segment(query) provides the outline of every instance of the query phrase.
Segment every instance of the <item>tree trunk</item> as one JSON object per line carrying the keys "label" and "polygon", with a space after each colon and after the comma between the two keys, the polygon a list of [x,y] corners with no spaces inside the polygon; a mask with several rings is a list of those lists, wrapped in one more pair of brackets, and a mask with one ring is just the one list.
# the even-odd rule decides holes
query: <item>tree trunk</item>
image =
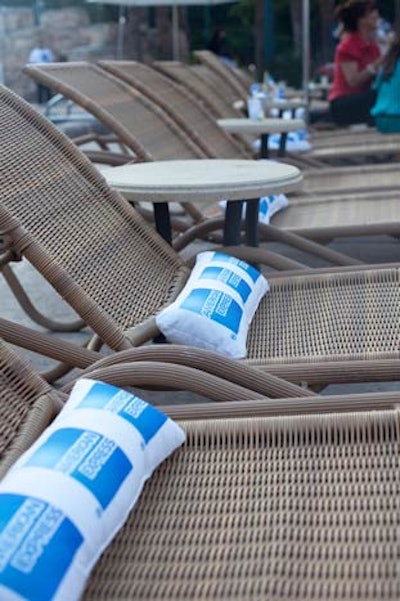
{"label": "tree trunk", "polygon": [[302,53],[302,0],[290,0],[290,15],[292,27],[293,34],[294,50],[294,55],[296,58],[300,58]]}
{"label": "tree trunk", "polygon": [[170,7],[166,7],[156,6],[156,26],[158,34],[158,55],[159,60],[172,60],[172,47],[171,28],[172,26],[170,16]]}
{"label": "tree trunk", "polygon": [[317,58],[320,63],[332,62],[333,60],[334,46],[332,36],[332,27],[334,19],[335,0],[319,0],[319,42],[320,54]]}
{"label": "tree trunk", "polygon": [[264,32],[263,28],[264,16],[264,4],[263,0],[255,0],[254,42],[254,49],[255,53],[254,60],[256,66],[257,80],[262,81],[264,69],[264,65],[263,48],[264,41],[263,36]]}

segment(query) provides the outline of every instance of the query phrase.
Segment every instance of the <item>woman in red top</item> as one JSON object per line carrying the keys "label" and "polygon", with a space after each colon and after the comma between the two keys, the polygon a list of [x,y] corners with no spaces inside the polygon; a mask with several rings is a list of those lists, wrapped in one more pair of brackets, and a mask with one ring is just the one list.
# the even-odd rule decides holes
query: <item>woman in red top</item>
{"label": "woman in red top", "polygon": [[335,14],[343,27],[343,31],[340,42],[335,50],[335,63],[333,84],[328,97],[332,119],[337,125],[347,125],[357,123],[367,123],[373,125],[373,120],[370,114],[370,110],[374,104],[376,93],[371,87],[381,61],[381,55],[379,47],[374,38],[379,18],[379,12],[373,0],[349,0],[344,4],[338,7]]}

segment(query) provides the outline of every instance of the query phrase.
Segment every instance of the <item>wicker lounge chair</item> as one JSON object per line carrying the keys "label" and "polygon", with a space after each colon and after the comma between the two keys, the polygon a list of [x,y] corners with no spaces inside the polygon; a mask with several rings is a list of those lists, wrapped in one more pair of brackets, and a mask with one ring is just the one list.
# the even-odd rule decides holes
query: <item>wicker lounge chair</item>
{"label": "wicker lounge chair", "polygon": [[[263,398],[259,390],[269,391],[274,394],[272,383],[284,386],[281,390],[301,394],[301,389],[278,379],[260,374],[256,376],[257,383],[251,380],[252,389],[245,386],[253,372],[243,366],[239,369],[243,372],[235,376],[236,382],[226,380],[223,376],[220,368],[209,370],[207,361],[198,363],[198,368],[191,367],[177,348],[174,362],[174,353],[165,352],[161,349],[134,349],[106,359],[102,358],[99,353],[85,349],[77,350],[76,354],[72,351],[71,358],[80,368],[87,367],[81,374],[89,377],[93,377],[120,386],[127,386],[142,389],[142,395],[146,397],[146,389],[153,390],[179,390],[197,394],[211,401],[237,401],[248,398],[252,399]],[[35,439],[60,410],[76,377],[61,387],[54,388],[34,369],[29,361],[0,338],[0,411],[1,419],[0,448],[0,478],[16,459]],[[58,342],[54,339],[54,347],[61,349],[65,354],[72,349],[72,344]],[[41,336],[44,343],[52,344],[52,339]],[[305,399],[314,396],[306,392]],[[168,355],[168,363],[161,360]]]}
{"label": "wicker lounge chair", "polygon": [[353,415],[336,415],[283,418],[207,420],[183,423],[189,442],[166,463],[152,480],[126,526],[95,569],[84,600],[113,597],[118,586],[120,598],[147,599],[161,598],[188,599],[319,599],[395,599],[399,593],[399,569],[396,551],[399,501],[395,491],[398,483],[398,413],[394,410]]}
{"label": "wicker lounge chair", "polygon": [[[155,315],[175,298],[186,281],[189,271],[183,260],[137,213],[124,199],[108,187],[100,173],[67,137],[19,97],[2,86],[0,90],[0,111],[2,139],[3,191],[0,213],[0,232],[7,237],[10,252],[27,259],[47,280],[106,345],[117,352],[153,339],[159,333],[155,323]],[[248,341],[248,364],[261,367],[298,364],[297,381],[303,381],[302,370],[316,372],[315,365],[322,365],[321,373],[324,383],[336,378],[359,378],[359,365],[368,360],[398,360],[400,329],[398,294],[400,271],[397,267],[366,268],[309,271],[293,276],[278,273],[269,275],[271,289],[262,302],[251,325]],[[0,322],[0,335],[9,340],[8,336]],[[253,261],[260,256],[255,248]],[[248,256],[250,249],[242,248]]]}
{"label": "wicker lounge chair", "polygon": [[[398,535],[399,498],[397,494],[399,465],[397,448],[399,444],[398,411],[391,407],[399,401],[398,395],[382,393],[363,397],[355,413],[326,412],[325,399],[318,399],[310,415],[310,406],[298,404],[297,415],[282,416],[265,400],[196,406],[192,411],[182,406],[163,407],[186,431],[186,443],[160,466],[147,484],[125,525],[100,558],[90,577],[82,599],[100,601],[162,599],[242,600],[257,599],[313,599],[320,601],[359,599],[378,600],[397,599],[399,594]],[[19,454],[32,444],[59,411],[66,396],[64,391],[56,391],[32,372],[29,366],[0,342],[0,397],[2,412],[8,415],[2,422],[0,474],[4,475]],[[357,402],[353,397],[339,399],[349,407]],[[112,369],[100,379],[113,382],[114,374]],[[136,382],[133,370],[129,384]],[[225,410],[232,409],[229,418]]]}
{"label": "wicker lounge chair", "polygon": [[[280,228],[321,240],[350,235],[387,234],[396,234],[400,231],[397,215],[397,202],[400,181],[397,167],[392,164],[375,165],[373,172],[370,166],[308,169],[304,171],[304,179],[301,193],[293,195],[288,208],[273,218],[272,223]],[[203,149],[207,152],[207,145],[212,148],[208,150],[210,158],[216,154],[228,158],[249,156],[216,126],[214,121],[196,102],[192,95],[188,96],[182,89],[150,67],[134,61],[101,61],[100,65],[162,106],[172,119],[176,119],[189,135],[195,130],[203,133],[204,140]],[[379,205],[376,201],[377,195],[380,199]]]}
{"label": "wicker lounge chair", "polygon": [[197,61],[207,66],[229,85],[239,98],[248,93],[249,88],[244,85],[242,80],[236,74],[237,69],[228,66],[225,62],[221,61],[216,54],[208,50],[197,50],[192,53],[197,60]]}
{"label": "wicker lounge chair", "polygon": [[[204,105],[215,118],[239,117],[244,115],[243,109],[236,107],[235,102],[218,92],[219,87],[215,81],[211,79],[210,70],[202,65],[187,65],[179,61],[153,61],[152,66],[182,85],[192,92]],[[244,99],[241,97],[241,104]],[[235,99],[237,102],[237,95]]]}
{"label": "wicker lounge chair", "polygon": [[[132,73],[136,72],[135,82],[141,79],[141,91],[149,90],[149,77],[157,82],[160,97],[164,97],[159,107],[157,120],[152,118],[154,104],[148,96],[144,102],[138,88],[133,89],[124,82],[96,67],[85,63],[66,63],[27,67],[27,72],[35,78],[59,90],[87,108],[133,150],[140,145],[143,160],[166,158],[168,153],[168,158],[193,158],[192,152],[182,148],[182,142],[174,141],[168,146],[167,141],[171,136],[178,137],[177,127],[181,131],[184,143],[188,139],[194,145],[199,137],[192,126],[191,141],[189,135],[191,122],[197,123],[200,131],[205,132],[207,140],[227,159],[235,155],[242,158],[247,156],[231,139],[218,129],[192,98],[182,94],[164,78],[157,79],[150,68],[130,61],[120,64],[107,62],[107,68],[124,75],[126,81],[132,81]],[[339,198],[334,206],[331,193],[329,197],[332,207],[332,232],[330,219],[326,215],[327,202],[323,196],[314,199],[315,205],[306,198],[300,209],[302,222],[312,224],[308,229],[315,228],[315,237],[326,239],[342,235],[357,235],[360,226],[361,235],[368,233],[395,233],[400,230],[392,194],[387,202],[388,210],[384,199],[379,205],[371,203],[371,198],[358,197],[354,205],[354,220],[347,214],[345,227],[341,228],[343,224],[342,210],[344,203],[349,202],[356,187],[362,185],[371,189],[371,178],[365,184],[367,168],[357,171],[330,168],[326,170],[314,170],[305,175],[305,185],[315,194],[320,186],[329,190],[331,177],[338,171],[338,184],[344,192],[347,188],[352,194]],[[290,240],[284,235],[286,211],[280,215],[279,230],[268,230],[267,235],[270,240],[276,236],[287,244],[296,246],[314,254],[322,254],[327,260],[336,264],[350,264],[347,259],[331,253],[330,249],[310,248],[304,240]],[[392,173],[392,167],[378,167],[385,170],[381,178],[391,189],[398,172]],[[173,96],[179,107],[179,119],[173,131],[169,125],[178,111],[170,107],[167,114],[164,109]],[[179,244],[183,245],[198,235],[195,228],[188,237],[180,237]],[[135,107],[138,101],[140,106],[141,123],[136,124]],[[147,122],[156,124],[159,135],[153,135],[153,126],[143,127]],[[210,221],[208,230],[204,225],[203,235],[207,235],[214,225]],[[192,209],[191,214],[200,221],[203,216]],[[196,151],[204,156],[207,143]],[[289,228],[293,228],[293,220],[288,218]],[[186,132],[180,125],[186,121]],[[167,123],[160,123],[163,114]],[[148,111],[145,117],[143,113],[147,105]]]}
{"label": "wicker lounge chair", "polygon": [[[231,137],[225,134],[225,138],[230,140],[223,148],[224,155],[221,154],[222,148],[213,149],[213,141],[206,143],[204,133],[196,130],[196,118],[190,129],[179,120],[179,110],[175,108],[174,119],[167,119],[161,125],[160,120],[165,112],[166,104],[161,95],[154,94],[151,104],[149,98],[135,91],[132,99],[132,90],[125,85],[120,78],[108,77],[94,65],[87,63],[53,63],[49,69],[42,65],[35,67],[27,65],[24,71],[35,80],[44,79],[55,89],[62,90],[70,97],[74,96],[76,103],[84,106],[119,137],[122,142],[130,146],[133,138],[137,139],[140,148],[138,158],[143,160],[143,148],[151,156],[157,160],[174,157],[194,158],[203,156],[214,156],[230,158],[233,151],[237,157],[240,152],[240,146],[232,141]],[[114,97],[120,96],[117,101],[126,103],[129,95],[131,108],[136,103],[142,110],[137,109],[138,117],[134,118],[122,112],[124,107],[127,112],[127,106],[119,107]],[[114,94],[107,100],[98,85],[104,86]],[[158,107],[158,114],[151,120],[151,111],[145,112],[146,108]],[[116,120],[121,129],[116,129]],[[177,141],[170,139],[175,134]],[[208,115],[211,124],[214,120]],[[220,141],[224,137],[220,132]],[[164,148],[160,145],[164,139]],[[243,148],[240,154],[243,158]],[[250,153],[245,158],[251,158]],[[157,130],[158,136],[154,135]]]}
{"label": "wicker lounge chair", "polygon": [[[233,143],[233,138],[217,127],[212,116],[199,105],[193,92],[185,89],[183,85],[163,76],[161,71],[136,61],[114,61],[108,60],[97,63],[103,68],[141,92],[163,108],[185,131],[196,143],[200,144],[209,157],[238,158],[252,158],[243,146]],[[310,168],[304,171],[304,183],[301,191],[321,195],[325,192],[349,192],[374,191],[381,192],[399,187],[398,169],[395,163],[377,164],[372,171],[370,165],[364,165],[348,167]],[[366,132],[366,141],[377,133]],[[354,135],[348,134],[348,143],[354,142]]]}
{"label": "wicker lounge chair", "polygon": [[[376,132],[353,131],[349,136],[330,135],[325,133],[321,136],[317,135],[317,145],[313,146],[313,136],[311,135],[312,150],[296,154],[287,153],[292,161],[300,161],[304,165],[316,166],[341,165],[353,161],[353,164],[359,164],[360,157],[369,162],[375,162],[377,158],[389,160],[398,160],[400,148],[400,136],[395,134],[385,136]],[[217,85],[215,79],[219,76],[221,81],[225,81],[220,73],[206,64],[191,66],[175,61],[159,61],[154,63],[155,67],[190,89],[201,99],[216,118],[228,118],[238,116],[238,110],[231,107],[238,102],[237,94],[232,97],[224,88],[225,97],[219,90],[223,84]],[[245,142],[249,143],[249,139],[244,138]],[[241,100],[245,102],[245,95]],[[222,65],[222,69],[226,68]]]}
{"label": "wicker lounge chair", "polygon": [[[233,91],[220,75],[205,65],[188,65],[177,62],[162,61],[152,63],[155,68],[182,84],[195,95],[198,100],[214,119],[223,118],[241,118],[246,116],[247,109],[244,95],[239,101],[237,93]],[[252,134],[234,134],[234,137],[244,145],[249,155],[256,158],[258,154],[254,147],[256,137]],[[312,159],[305,159],[301,156],[285,151],[287,159],[301,167],[316,166],[324,166],[322,162]]]}
{"label": "wicker lounge chair", "polygon": [[[69,97],[95,115],[97,119],[114,132],[131,153],[135,152],[138,160],[158,160],[182,158],[188,159],[205,157],[205,150],[196,145],[194,135],[190,138],[188,133],[182,129],[162,107],[155,105],[149,97],[103,69],[88,63],[54,63],[46,65],[26,66],[26,72],[34,78],[43,82]],[[265,230],[269,240],[277,239],[292,247],[299,248],[307,253],[321,257],[335,265],[349,265],[355,263],[353,259],[300,237],[289,236],[281,229],[277,230],[271,227]],[[234,154],[243,158],[237,145],[216,129],[214,124],[214,139],[218,141],[218,145],[220,152],[224,148],[224,158],[231,158]],[[201,229],[195,228],[185,235],[178,238],[176,248],[180,249],[198,235],[201,230],[204,237],[214,230],[216,224],[212,219],[201,225]],[[184,117],[183,105],[200,120],[205,115],[199,106],[195,112],[192,101],[186,97],[181,97],[180,102],[181,122]],[[196,220],[204,222],[204,215],[190,204],[184,206]],[[212,123],[205,117],[205,127],[211,131]],[[294,268],[294,263],[287,263],[287,268]]]}
{"label": "wicker lounge chair", "polygon": [[105,60],[98,62],[98,65],[130,86],[135,88],[163,109],[204,151],[209,158],[252,158],[245,148],[230,135],[217,126],[215,120],[198,101],[192,92],[146,64],[135,61],[115,61]]}

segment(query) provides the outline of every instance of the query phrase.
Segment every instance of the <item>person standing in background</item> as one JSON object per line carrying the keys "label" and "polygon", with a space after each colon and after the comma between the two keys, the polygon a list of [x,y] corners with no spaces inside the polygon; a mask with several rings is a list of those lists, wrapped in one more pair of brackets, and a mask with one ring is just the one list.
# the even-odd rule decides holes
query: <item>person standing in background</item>
{"label": "person standing in background", "polygon": [[376,92],[372,88],[372,83],[377,73],[382,59],[379,47],[374,39],[379,19],[379,13],[376,3],[372,0],[349,0],[336,8],[335,16],[343,27],[341,38],[335,52],[333,83],[328,97],[332,120],[338,125],[348,125],[358,123],[367,123],[373,126],[373,120],[370,111],[375,102]]}
{"label": "person standing in background", "polygon": [[[31,50],[28,60],[29,63],[47,63],[54,62],[55,59],[53,51],[49,47],[44,44],[43,40],[39,38],[38,41],[37,46]],[[46,102],[51,98],[52,94],[50,89],[42,84],[38,83],[37,86],[37,100],[40,105]]]}
{"label": "person standing in background", "polygon": [[228,43],[227,36],[225,29],[221,26],[217,26],[214,31],[210,41],[207,47],[207,49],[211,51],[218,56],[221,60],[229,65],[229,66],[234,67],[236,66],[236,62],[233,57],[231,50]]}

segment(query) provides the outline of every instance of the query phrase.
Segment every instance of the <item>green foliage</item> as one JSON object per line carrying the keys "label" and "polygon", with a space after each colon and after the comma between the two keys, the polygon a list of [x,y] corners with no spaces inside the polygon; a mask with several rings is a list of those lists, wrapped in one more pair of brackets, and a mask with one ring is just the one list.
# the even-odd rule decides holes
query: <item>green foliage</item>
{"label": "green foliage", "polygon": [[254,0],[241,0],[234,4],[231,9],[230,12],[231,17],[236,19],[245,27],[252,29],[254,21]]}

